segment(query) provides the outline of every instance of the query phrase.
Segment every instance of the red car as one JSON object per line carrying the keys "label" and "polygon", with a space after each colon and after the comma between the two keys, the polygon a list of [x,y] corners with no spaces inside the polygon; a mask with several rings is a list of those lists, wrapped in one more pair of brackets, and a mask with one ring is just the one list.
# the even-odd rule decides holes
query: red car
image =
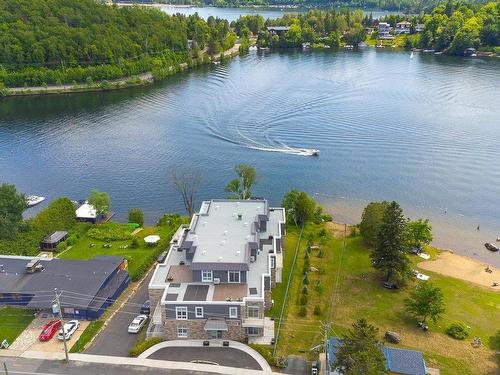
{"label": "red car", "polygon": [[52,320],[44,326],[43,327],[41,334],[39,336],[39,340],[42,341],[48,341],[51,339],[61,326],[61,321],[59,320]]}

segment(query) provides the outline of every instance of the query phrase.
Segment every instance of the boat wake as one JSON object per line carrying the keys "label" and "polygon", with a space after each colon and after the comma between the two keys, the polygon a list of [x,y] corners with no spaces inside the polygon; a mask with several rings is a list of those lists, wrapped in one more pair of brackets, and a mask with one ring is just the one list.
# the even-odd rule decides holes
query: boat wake
{"label": "boat wake", "polygon": [[249,146],[247,145],[248,148],[261,151],[274,152],[286,153],[287,154],[302,156],[319,156],[319,150],[316,149],[298,148],[287,147],[283,148],[263,147],[253,146]]}

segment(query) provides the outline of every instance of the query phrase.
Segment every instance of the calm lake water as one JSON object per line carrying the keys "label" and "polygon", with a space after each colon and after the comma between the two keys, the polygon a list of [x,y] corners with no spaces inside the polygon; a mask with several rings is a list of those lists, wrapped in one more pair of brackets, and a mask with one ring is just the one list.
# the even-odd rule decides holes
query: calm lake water
{"label": "calm lake water", "polygon": [[[307,9],[298,8],[292,9],[286,8],[282,9],[276,8],[230,8],[208,7],[191,7],[168,5],[161,5],[158,7],[168,14],[173,14],[180,13],[186,15],[192,15],[196,13],[202,18],[206,19],[210,16],[226,19],[230,22],[236,20],[242,15],[257,14],[261,14],[265,19],[269,18],[273,19],[282,17],[285,13],[300,13],[307,12]],[[399,12],[386,11],[374,9],[376,10],[363,10],[368,16],[371,12],[373,18],[379,18],[386,15],[398,13]]]}
{"label": "calm lake water", "polygon": [[[114,92],[26,98],[10,98],[0,102],[0,181],[14,183],[22,193],[45,195],[49,200],[65,195],[73,199],[84,199],[93,187],[109,192],[119,221],[125,219],[129,208],[138,207],[144,209],[148,222],[153,222],[164,212],[184,209],[168,178],[168,170],[173,167],[191,167],[204,178],[204,184],[198,200],[225,196],[224,186],[233,176],[234,164],[247,163],[256,166],[260,177],[253,192],[277,205],[286,191],[295,188],[306,190],[333,211],[336,220],[358,222],[362,207],[372,200],[398,200],[409,216],[431,218],[435,231],[435,244],[498,265],[500,254],[490,254],[482,245],[500,235],[500,60],[467,59],[417,54],[411,59],[409,53],[366,49],[361,51],[302,51],[251,53],[220,65],[203,67],[171,78],[155,86]],[[320,157],[297,155],[302,147],[320,149]]]}

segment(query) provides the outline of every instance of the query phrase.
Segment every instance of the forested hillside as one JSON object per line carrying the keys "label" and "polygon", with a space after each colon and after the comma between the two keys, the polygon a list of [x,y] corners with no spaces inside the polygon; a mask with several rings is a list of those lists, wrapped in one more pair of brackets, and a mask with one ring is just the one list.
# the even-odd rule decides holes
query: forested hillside
{"label": "forested hillside", "polygon": [[213,54],[229,48],[234,44],[236,37],[230,30],[228,21],[211,19],[207,22],[196,16],[185,17],[180,15],[170,16],[157,9],[141,7],[118,7],[101,4],[93,0],[1,0],[0,5],[0,79],[7,86],[37,85],[64,82],[109,79],[135,74],[156,68],[158,69],[185,62],[189,59],[187,40],[192,38],[195,42],[193,57],[197,57],[199,50],[208,47]]}

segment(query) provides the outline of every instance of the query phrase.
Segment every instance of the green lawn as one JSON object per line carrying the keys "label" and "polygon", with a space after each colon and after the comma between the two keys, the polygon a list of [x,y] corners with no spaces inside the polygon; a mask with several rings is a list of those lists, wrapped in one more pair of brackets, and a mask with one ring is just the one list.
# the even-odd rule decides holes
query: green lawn
{"label": "green lawn", "polygon": [[[94,258],[96,256],[105,255],[122,256],[126,258],[128,262],[128,270],[133,280],[137,280],[146,271],[149,266],[160,253],[168,248],[170,239],[184,219],[170,223],[153,227],[146,227],[142,230],[133,236],[139,240],[139,247],[134,249],[130,247],[132,239],[118,240],[110,241],[98,240],[89,237],[84,230],[80,237],[74,245],[68,250],[60,254],[60,258],[65,259],[77,259],[81,260]],[[144,243],[143,237],[152,234],[158,234],[161,238],[160,242],[155,246],[150,246]],[[106,248],[102,246],[105,244],[111,244],[112,248]],[[128,245],[127,249],[119,247]],[[121,225],[126,228],[126,224]]]}
{"label": "green lawn", "polygon": [[8,342],[10,346],[15,340],[31,322],[34,318],[34,310],[15,308],[9,307],[5,307],[0,309],[0,342],[2,342],[5,338]]}
{"label": "green lawn", "polygon": [[[381,287],[382,279],[370,266],[369,250],[364,247],[360,237],[347,239],[346,253],[341,262],[341,240],[331,237],[322,248],[324,253],[322,258],[317,257],[317,251],[313,251],[310,257],[311,266],[318,268],[320,272],[309,272],[309,290],[306,317],[298,317],[300,292],[302,288],[302,271],[304,260],[306,241],[302,241],[288,301],[287,311],[283,324],[284,329],[279,341],[278,355],[306,352],[321,342],[321,334],[320,323],[325,320],[333,323],[330,334],[341,335],[356,320],[363,317],[379,328],[381,339],[386,329],[400,333],[402,340],[400,346],[412,348],[422,351],[427,361],[428,366],[441,368],[441,374],[475,374],[492,372],[495,368],[495,358],[493,352],[489,347],[489,338],[494,335],[499,328],[500,304],[500,294],[464,281],[424,271],[424,273],[431,276],[430,281],[441,288],[445,296],[446,312],[437,324],[429,323],[430,331],[426,333],[417,328],[415,320],[404,311],[404,300],[416,283],[412,281],[404,288],[398,291],[391,291]],[[471,337],[463,341],[454,340],[443,333],[445,329],[453,321],[462,321],[471,327]],[[286,244],[286,256],[291,257],[295,247],[296,235],[290,230]],[[478,349],[471,348],[471,341],[474,336],[480,336],[485,346]],[[315,305],[320,305],[322,310],[320,316],[314,316],[312,312]],[[320,226],[309,226],[306,233],[319,232]],[[274,289],[272,296],[279,300],[280,289]],[[418,263],[419,257],[412,257],[412,262]],[[314,288],[319,280],[320,289]],[[334,293],[338,276],[338,287]],[[314,355],[311,353],[307,355],[312,359]]]}

